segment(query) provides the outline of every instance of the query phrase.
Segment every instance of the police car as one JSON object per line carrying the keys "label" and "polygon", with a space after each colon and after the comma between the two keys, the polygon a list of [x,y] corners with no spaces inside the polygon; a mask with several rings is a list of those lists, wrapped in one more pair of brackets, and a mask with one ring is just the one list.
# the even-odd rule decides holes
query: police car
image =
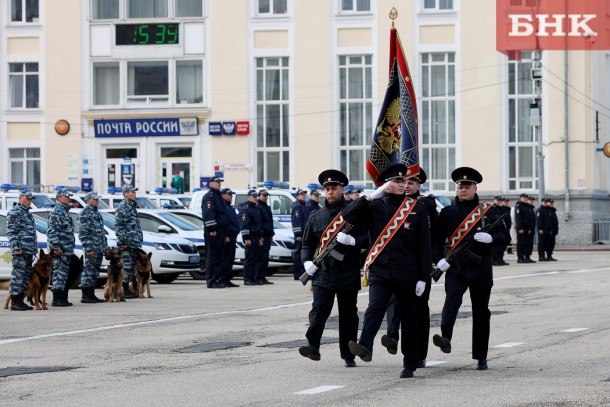
{"label": "police car", "polygon": [[[53,189],[56,191],[63,189],[66,189],[73,194],[70,198],[70,206],[74,208],[85,208],[87,205],[85,199],[86,192],[81,191],[81,188],[72,186],[57,186]],[[56,193],[47,194],[48,198],[53,202],[53,205],[56,204]],[[108,209],[108,205],[100,200],[98,204],[98,209]]]}
{"label": "police car", "polygon": [[[124,199],[121,187],[108,187],[108,194],[102,194],[100,198],[100,202],[105,204],[110,208],[116,208],[120,203]],[[138,195],[136,197],[136,203],[139,209],[159,209],[159,207],[150,199],[144,196]]]}
{"label": "police car", "polygon": [[[18,204],[18,202],[20,191],[30,191],[28,185],[22,184],[0,184],[0,209],[10,210],[14,206]],[[54,206],[54,201],[48,197],[45,193],[32,192],[33,198],[31,208],[46,208]]]}
{"label": "police car", "polygon": [[159,208],[166,209],[182,209],[189,208],[192,196],[185,194],[177,194],[177,190],[173,188],[164,188],[160,187],[154,189],[151,194],[142,195],[155,203]]}

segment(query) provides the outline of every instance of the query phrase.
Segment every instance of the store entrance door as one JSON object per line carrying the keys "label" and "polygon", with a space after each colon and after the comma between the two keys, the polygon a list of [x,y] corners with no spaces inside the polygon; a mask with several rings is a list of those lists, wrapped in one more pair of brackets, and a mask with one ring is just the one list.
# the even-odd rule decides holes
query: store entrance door
{"label": "store entrance door", "polygon": [[161,163],[160,180],[159,184],[167,188],[171,188],[171,184],[172,178],[176,175],[176,171],[184,180],[185,184],[185,188],[184,192],[191,192],[191,170],[192,162],[178,159],[174,159],[162,158]]}
{"label": "store entrance door", "polygon": [[121,149],[107,149],[104,163],[105,175],[103,182],[103,191],[99,193],[106,193],[109,187],[121,187],[127,184],[137,186],[137,183],[139,174],[135,173],[138,166],[137,149],[135,148]]}

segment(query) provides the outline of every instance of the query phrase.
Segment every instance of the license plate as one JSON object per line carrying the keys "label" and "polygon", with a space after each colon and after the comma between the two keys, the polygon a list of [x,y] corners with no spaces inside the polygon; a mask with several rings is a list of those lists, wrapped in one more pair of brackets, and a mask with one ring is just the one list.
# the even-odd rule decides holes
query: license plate
{"label": "license plate", "polygon": [[200,256],[196,255],[198,256],[189,256],[189,262],[192,263],[199,263],[200,261]]}

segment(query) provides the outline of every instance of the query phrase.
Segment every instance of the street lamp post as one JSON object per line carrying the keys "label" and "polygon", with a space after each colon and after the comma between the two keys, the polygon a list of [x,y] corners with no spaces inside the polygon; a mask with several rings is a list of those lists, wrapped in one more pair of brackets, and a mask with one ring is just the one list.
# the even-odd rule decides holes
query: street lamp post
{"label": "street lamp post", "polygon": [[534,99],[530,105],[530,124],[532,127],[534,140],[538,140],[537,165],[538,171],[539,203],[544,198],[545,192],[544,159],[541,123],[542,93],[542,73],[540,55],[540,51],[532,51],[532,63],[531,76],[533,88]]}

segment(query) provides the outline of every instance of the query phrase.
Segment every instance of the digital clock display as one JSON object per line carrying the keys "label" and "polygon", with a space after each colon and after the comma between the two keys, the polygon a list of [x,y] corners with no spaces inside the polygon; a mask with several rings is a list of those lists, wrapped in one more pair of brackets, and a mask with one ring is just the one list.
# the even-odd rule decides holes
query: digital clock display
{"label": "digital clock display", "polygon": [[163,23],[153,24],[126,24],[116,25],[116,45],[154,45],[179,44],[179,24],[175,23]]}

